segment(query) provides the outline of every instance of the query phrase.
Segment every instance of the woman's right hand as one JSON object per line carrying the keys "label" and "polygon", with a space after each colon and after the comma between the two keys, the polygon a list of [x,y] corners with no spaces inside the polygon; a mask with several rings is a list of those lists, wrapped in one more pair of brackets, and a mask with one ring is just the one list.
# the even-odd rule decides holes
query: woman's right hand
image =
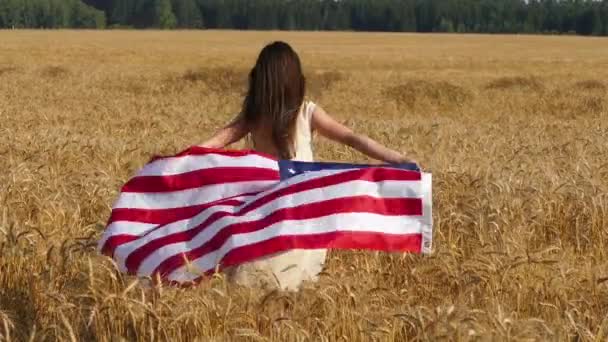
{"label": "woman's right hand", "polygon": [[415,160],[411,158],[404,156],[403,156],[400,161],[400,163],[405,164],[409,163],[418,165],[418,162]]}
{"label": "woman's right hand", "polygon": [[419,168],[421,168],[419,163],[415,160],[406,156],[403,156],[399,162],[401,164],[414,164]]}

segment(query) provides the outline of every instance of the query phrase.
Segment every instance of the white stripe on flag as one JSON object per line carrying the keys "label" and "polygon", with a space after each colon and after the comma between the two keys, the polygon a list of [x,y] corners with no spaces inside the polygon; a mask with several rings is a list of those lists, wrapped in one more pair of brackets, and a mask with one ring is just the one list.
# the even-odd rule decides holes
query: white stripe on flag
{"label": "white stripe on flag", "polygon": [[124,235],[139,236],[143,235],[158,226],[157,224],[129,221],[115,221],[108,225],[98,244],[99,249],[103,248],[108,239],[112,237],[112,236],[124,234]]}
{"label": "white stripe on flag", "polygon": [[[218,249],[190,262],[190,266],[202,272],[213,270],[222,258],[231,250],[280,236],[289,235],[304,236],[338,231],[353,232],[375,232],[385,234],[405,235],[414,234],[420,234],[422,224],[419,219],[409,216],[389,216],[367,213],[338,213],[328,216],[304,220],[287,220],[276,223],[264,229],[248,233],[233,235]],[[193,281],[203,274],[193,274],[186,271],[189,266],[185,265],[173,271],[169,276],[169,280],[184,281]],[[192,249],[192,244],[182,243],[167,251],[162,256],[162,260],[178,253],[171,253],[173,249],[184,251]],[[141,266],[140,274],[149,274],[159,265],[150,259]],[[157,256],[155,260],[161,260]]]}
{"label": "white stripe on flag", "polygon": [[113,208],[114,209],[128,208],[133,209],[171,209],[205,204],[227,198],[245,194],[246,193],[254,193],[266,190],[276,184],[278,181],[246,181],[223,184],[206,185],[202,187],[178,191],[158,193],[133,193],[125,192],[121,193]]}
{"label": "white stripe on flag", "polygon": [[424,223],[422,227],[422,241],[421,254],[431,254],[432,250],[433,230],[432,203],[432,174],[428,173],[422,173],[421,186],[421,193],[423,208],[423,221]]}
{"label": "white stripe on flag", "polygon": [[219,154],[210,154],[208,155],[190,155],[178,157],[171,157],[157,160],[144,166],[137,174],[137,176],[163,176],[176,175],[198,170],[211,169],[218,167],[233,167],[254,166],[260,168],[266,168],[274,170],[278,170],[278,163],[274,160],[256,155],[238,156],[227,156]]}

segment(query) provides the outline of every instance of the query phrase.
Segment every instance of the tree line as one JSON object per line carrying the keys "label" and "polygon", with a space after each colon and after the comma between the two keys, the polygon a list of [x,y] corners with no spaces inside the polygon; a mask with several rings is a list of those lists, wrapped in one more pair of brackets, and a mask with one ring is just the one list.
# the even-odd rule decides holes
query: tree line
{"label": "tree line", "polygon": [[254,0],[15,0],[0,0],[0,28],[158,28],[162,29],[183,28],[294,30],[343,30],[366,31],[491,33],[542,33],[596,35],[608,35],[608,0]]}

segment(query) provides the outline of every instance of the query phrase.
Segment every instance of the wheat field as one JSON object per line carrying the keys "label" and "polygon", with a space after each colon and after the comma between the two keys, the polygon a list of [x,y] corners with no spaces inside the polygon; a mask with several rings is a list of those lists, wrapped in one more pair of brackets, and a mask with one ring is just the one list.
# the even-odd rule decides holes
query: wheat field
{"label": "wheat field", "polygon": [[[608,339],[608,40],[600,38],[516,36],[252,32],[0,31],[0,340],[11,341],[427,341],[599,341]],[[160,288],[152,291],[116,271],[109,259],[98,254],[96,246],[120,186],[153,155],[174,153],[201,142],[240,109],[246,74],[264,44],[277,39],[289,42],[300,54],[308,80],[309,96],[342,122],[392,147],[411,154],[433,176],[434,254],[425,256],[353,251],[332,251],[319,283],[309,284],[296,293],[239,288],[225,282],[220,274],[192,289]],[[315,150],[318,160],[367,162],[362,155],[318,137]]]}

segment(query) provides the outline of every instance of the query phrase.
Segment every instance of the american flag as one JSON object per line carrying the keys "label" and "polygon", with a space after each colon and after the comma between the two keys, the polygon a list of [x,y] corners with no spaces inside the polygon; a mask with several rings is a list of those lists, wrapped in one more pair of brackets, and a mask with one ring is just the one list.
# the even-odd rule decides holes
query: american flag
{"label": "american flag", "polygon": [[123,186],[113,208],[106,228],[99,242],[100,252],[114,259],[121,271],[133,275],[156,278],[173,284],[191,284],[218,270],[268,255],[292,249],[358,249],[396,252],[431,253],[432,223],[431,175],[420,171],[415,165],[361,165],[280,160],[252,151],[217,150],[194,146],[174,156],[154,158]]}

